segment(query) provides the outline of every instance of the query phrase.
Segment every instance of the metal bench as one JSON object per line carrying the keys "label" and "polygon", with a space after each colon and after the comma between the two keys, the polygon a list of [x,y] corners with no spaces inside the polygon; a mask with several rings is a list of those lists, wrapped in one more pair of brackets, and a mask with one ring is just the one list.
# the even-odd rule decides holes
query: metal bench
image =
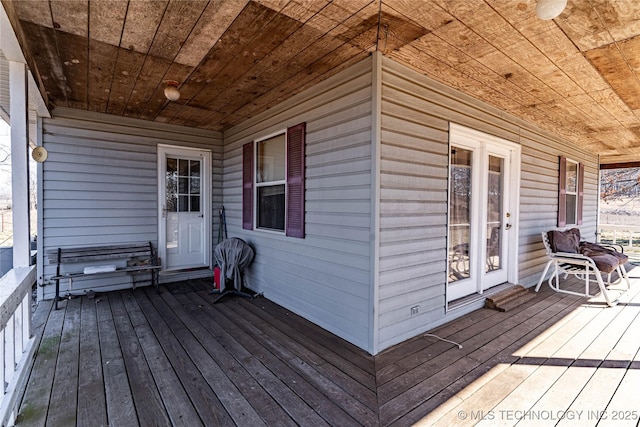
{"label": "metal bench", "polygon": [[[137,287],[137,274],[146,273],[151,273],[151,283],[158,291],[158,275],[161,265],[156,252],[151,242],[143,243],[103,246],[64,248],[48,251],[47,255],[50,263],[57,265],[55,275],[50,278],[55,281],[56,286],[55,293],[55,306],[57,310],[60,291],[60,279],[69,279],[69,291],[72,287],[73,279],[84,278],[121,273],[126,273],[133,276],[133,288]],[[127,260],[126,267],[107,266],[101,265],[85,267],[83,271],[61,272],[61,266],[65,264],[92,263],[110,261],[114,262],[120,260]]]}

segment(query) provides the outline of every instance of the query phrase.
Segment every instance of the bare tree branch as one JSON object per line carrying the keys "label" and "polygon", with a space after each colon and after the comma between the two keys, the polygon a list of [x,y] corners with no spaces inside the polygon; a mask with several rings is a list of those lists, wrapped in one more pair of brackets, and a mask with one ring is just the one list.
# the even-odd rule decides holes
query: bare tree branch
{"label": "bare tree branch", "polygon": [[7,163],[11,156],[10,151],[3,147],[0,147],[0,165]]}
{"label": "bare tree branch", "polygon": [[640,168],[629,168],[627,169],[616,169],[602,170],[601,175],[601,189],[600,196],[603,201],[618,200],[623,198],[636,197],[640,191]]}

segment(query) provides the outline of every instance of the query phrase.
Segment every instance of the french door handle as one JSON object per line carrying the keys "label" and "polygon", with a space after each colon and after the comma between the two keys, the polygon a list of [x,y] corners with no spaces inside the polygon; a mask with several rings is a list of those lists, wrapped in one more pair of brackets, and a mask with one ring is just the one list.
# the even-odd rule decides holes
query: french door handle
{"label": "french door handle", "polygon": [[505,230],[507,230],[511,229],[512,225],[507,223],[505,226]]}

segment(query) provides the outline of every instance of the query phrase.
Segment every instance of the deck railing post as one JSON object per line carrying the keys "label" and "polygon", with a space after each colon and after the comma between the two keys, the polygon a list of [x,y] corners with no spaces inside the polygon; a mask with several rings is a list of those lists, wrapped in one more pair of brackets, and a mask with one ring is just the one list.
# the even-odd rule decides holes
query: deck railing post
{"label": "deck railing post", "polygon": [[28,292],[24,297],[21,305],[22,309],[23,326],[22,331],[23,335],[22,340],[22,351],[24,352],[32,335],[32,331],[31,306],[31,296]]}
{"label": "deck railing post", "polygon": [[36,280],[36,270],[35,266],[12,269],[0,279],[0,353],[2,357],[0,364],[0,425],[11,425],[13,417],[17,411],[18,397],[26,381],[35,349],[31,335],[31,296],[32,288]]}
{"label": "deck railing post", "polygon": [[9,319],[4,329],[4,344],[5,346],[4,357],[5,383],[9,383],[11,381],[15,368],[15,315],[12,315]]}

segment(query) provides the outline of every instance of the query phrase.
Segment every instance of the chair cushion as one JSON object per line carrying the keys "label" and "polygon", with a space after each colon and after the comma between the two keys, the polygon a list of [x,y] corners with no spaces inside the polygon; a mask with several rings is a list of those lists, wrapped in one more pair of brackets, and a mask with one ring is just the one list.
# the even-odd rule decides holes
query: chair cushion
{"label": "chair cushion", "polygon": [[566,231],[552,230],[548,234],[552,251],[554,252],[579,253],[580,231],[577,227]]}
{"label": "chair cushion", "polygon": [[613,255],[608,253],[600,252],[591,252],[584,254],[593,260],[597,268],[602,272],[606,273],[610,273],[614,271],[618,267],[619,263],[618,259]]}
{"label": "chair cushion", "polygon": [[620,265],[625,264],[629,259],[627,255],[623,253],[607,247],[604,247],[600,245],[595,243],[585,242],[580,242],[580,253],[590,257],[595,253],[603,253],[615,257]]}

